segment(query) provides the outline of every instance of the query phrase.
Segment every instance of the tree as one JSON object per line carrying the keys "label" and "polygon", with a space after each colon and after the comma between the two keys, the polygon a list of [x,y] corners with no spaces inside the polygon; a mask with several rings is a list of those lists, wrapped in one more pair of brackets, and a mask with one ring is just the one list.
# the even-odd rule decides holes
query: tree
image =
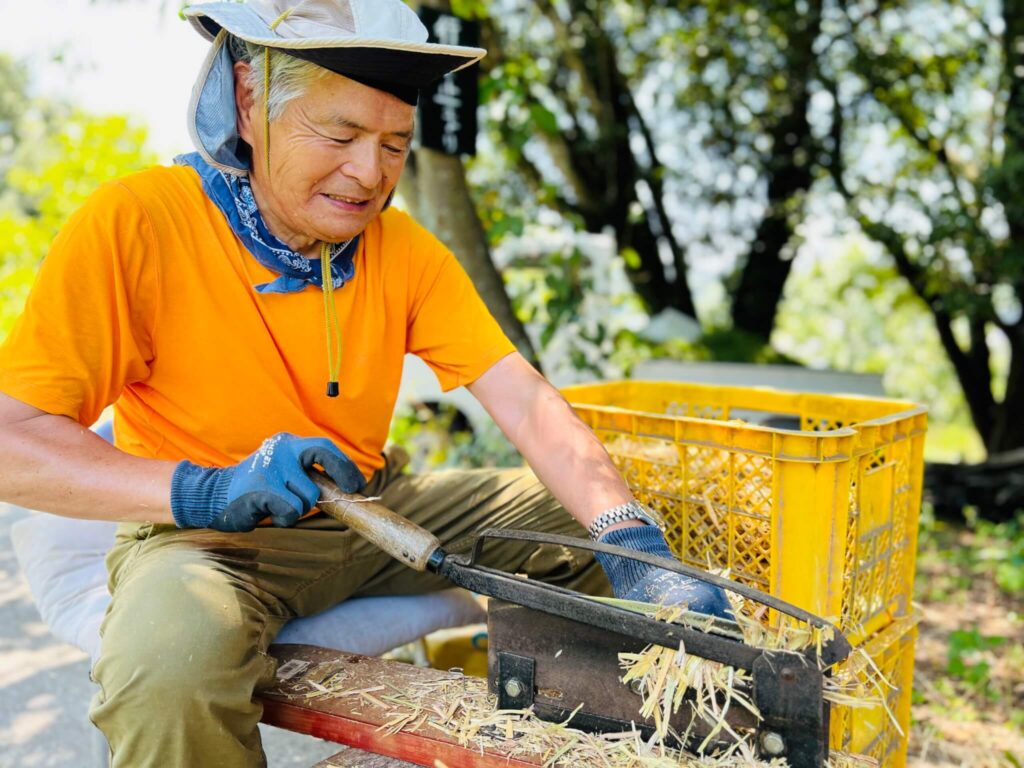
{"label": "tree", "polygon": [[[1024,292],[1024,72],[1021,67],[1024,44],[1024,3],[1017,0],[996,4],[959,0],[941,5],[923,0],[892,2],[839,2],[830,13],[823,78],[832,100],[833,180],[851,218],[888,254],[900,274],[929,309],[943,348],[955,371],[975,425],[989,453],[999,453],[1024,446],[1024,323],[1020,314]],[[998,370],[999,350],[1005,351],[1006,370]]]}
{"label": "tree", "polygon": [[982,448],[970,428],[970,417],[953,368],[943,350],[929,310],[897,272],[891,260],[860,235],[840,253],[826,259],[798,262],[788,280],[772,343],[782,351],[812,367],[882,375],[885,391],[892,396],[929,404],[930,418],[944,426],[942,430],[930,436],[930,453],[949,459],[962,458],[965,453],[977,460]]}
{"label": "tree", "polygon": [[[764,345],[768,342],[796,243],[794,236],[817,165],[833,158],[810,129],[811,87],[816,71],[815,43],[819,35],[821,3],[709,2],[599,2],[595,0],[492,0],[484,21],[489,55],[484,64],[493,150],[503,160],[480,195],[488,204],[481,217],[493,227],[492,210],[514,218],[532,218],[548,208],[588,232],[613,231],[634,287],[652,314],[671,307],[695,318],[698,313],[688,278],[702,254],[727,250],[736,267],[729,280],[732,326]],[[695,218],[713,222],[702,229],[689,224]]]}
{"label": "tree", "polygon": [[[400,191],[413,216],[451,248],[505,333],[527,359],[539,368],[539,360],[523,325],[514,312],[500,275],[491,257],[486,234],[476,213],[461,158],[422,147],[413,151],[401,180]],[[448,12],[452,10],[450,0],[425,0],[420,4]]]}
{"label": "tree", "polygon": [[491,257],[486,234],[476,213],[461,158],[425,148],[417,148],[412,154],[400,182],[400,191],[413,216],[451,249],[471,279],[489,309],[520,353],[538,367],[539,360],[522,323],[515,314],[500,275]]}
{"label": "tree", "polygon": [[[651,137],[618,59],[615,42],[602,24],[594,4],[557,3],[541,0],[531,3],[510,3],[487,19],[489,56],[484,65],[492,81],[485,87],[502,117],[492,122],[496,140],[518,176],[516,185],[543,204],[571,217],[592,233],[611,226],[621,251],[630,255],[626,262],[634,287],[653,312],[670,306],[694,317],[696,312],[686,278],[685,256],[665,214],[656,150],[652,139],[646,148],[652,155],[643,164],[630,144],[634,132]],[[641,185],[654,194],[645,208],[641,200]],[[671,254],[672,267],[666,267],[660,254],[663,247]]]}
{"label": "tree", "polygon": [[552,210],[580,230],[613,232],[637,292],[652,313],[669,306],[696,315],[690,283],[704,253],[730,250],[735,269],[726,278],[730,326],[761,343],[768,341],[804,223],[813,210],[853,224],[885,250],[900,276],[926,305],[967,402],[971,418],[989,452],[1024,446],[1024,321],[1021,316],[1024,277],[1024,0],[1008,0],[1002,5],[974,0],[803,0],[792,2],[492,0],[486,4],[488,124],[493,156],[479,160],[470,173],[485,169],[476,185],[482,220],[492,233]]}

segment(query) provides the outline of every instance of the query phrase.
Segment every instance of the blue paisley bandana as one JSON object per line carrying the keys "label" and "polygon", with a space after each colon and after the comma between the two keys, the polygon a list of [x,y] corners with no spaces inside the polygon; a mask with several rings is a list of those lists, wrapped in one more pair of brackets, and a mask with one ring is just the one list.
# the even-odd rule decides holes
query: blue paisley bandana
{"label": "blue paisley bandana", "polygon": [[[233,231],[259,263],[282,276],[270,282],[254,286],[258,293],[288,293],[300,291],[311,284],[317,287],[324,286],[320,260],[307,258],[293,251],[269,232],[259,212],[248,177],[225,173],[208,164],[198,152],[177,156],[174,164],[190,166],[198,172],[205,192],[225,216]],[[355,265],[353,259],[359,245],[359,235],[347,242],[330,246],[332,286],[337,289],[342,287],[355,276]]]}

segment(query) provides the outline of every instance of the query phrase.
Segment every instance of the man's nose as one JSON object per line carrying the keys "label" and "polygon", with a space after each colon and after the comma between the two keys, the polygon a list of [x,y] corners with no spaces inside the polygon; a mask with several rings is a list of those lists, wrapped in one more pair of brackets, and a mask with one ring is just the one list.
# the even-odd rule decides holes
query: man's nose
{"label": "man's nose", "polygon": [[382,174],[381,151],[376,142],[364,141],[355,143],[350,149],[350,154],[342,166],[343,173],[355,180],[366,190],[371,190],[376,188],[380,182]]}

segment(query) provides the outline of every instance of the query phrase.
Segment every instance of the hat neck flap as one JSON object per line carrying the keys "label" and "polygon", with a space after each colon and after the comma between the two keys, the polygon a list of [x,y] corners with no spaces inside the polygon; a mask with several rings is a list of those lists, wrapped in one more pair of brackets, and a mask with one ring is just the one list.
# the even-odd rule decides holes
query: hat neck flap
{"label": "hat neck flap", "polygon": [[222,30],[217,36],[203,65],[202,73],[193,91],[190,109],[190,131],[194,143],[206,161],[220,170],[237,175],[247,174],[250,167],[249,149],[238,133],[235,100],[234,63],[227,44],[227,33]]}

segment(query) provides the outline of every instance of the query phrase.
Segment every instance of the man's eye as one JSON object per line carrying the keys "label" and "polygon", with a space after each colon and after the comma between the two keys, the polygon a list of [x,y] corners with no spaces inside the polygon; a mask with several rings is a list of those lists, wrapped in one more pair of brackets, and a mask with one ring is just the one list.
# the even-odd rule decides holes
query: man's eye
{"label": "man's eye", "polygon": [[405,147],[399,147],[392,145],[384,145],[384,149],[388,152],[395,155],[402,155],[405,151]]}
{"label": "man's eye", "polygon": [[342,145],[346,145],[351,144],[353,140],[349,138],[345,139],[339,138],[334,138],[333,141],[338,144]]}

